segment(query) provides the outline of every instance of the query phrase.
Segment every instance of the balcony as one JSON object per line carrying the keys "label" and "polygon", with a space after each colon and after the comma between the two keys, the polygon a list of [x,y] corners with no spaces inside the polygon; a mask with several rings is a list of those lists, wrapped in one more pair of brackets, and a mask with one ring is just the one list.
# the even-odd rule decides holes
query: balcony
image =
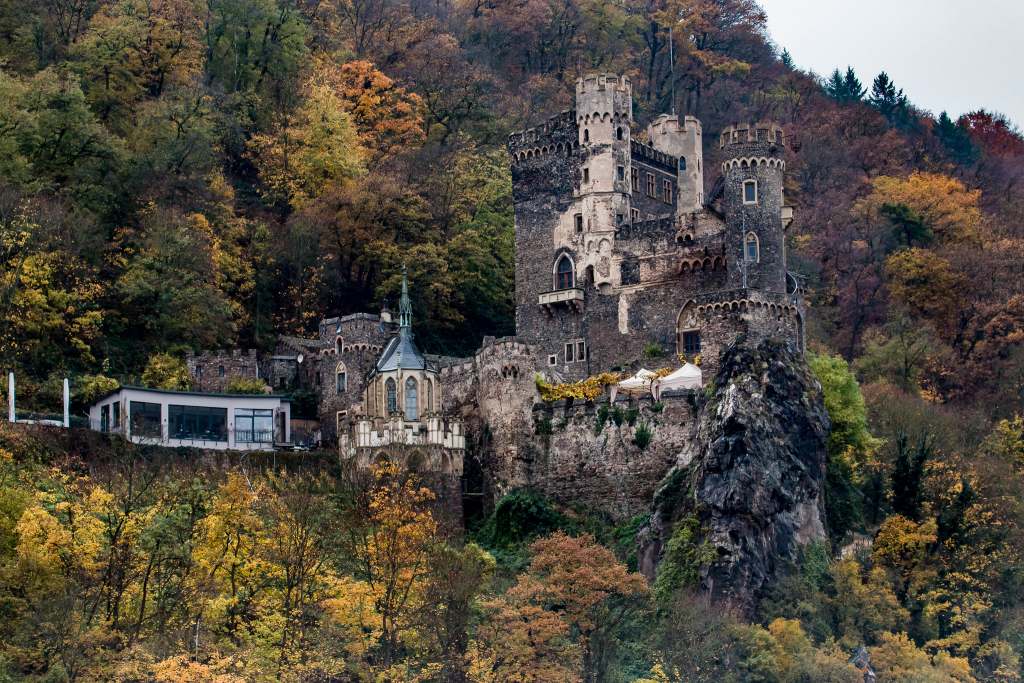
{"label": "balcony", "polygon": [[569,288],[541,293],[538,300],[538,304],[550,312],[554,307],[562,305],[570,306],[578,311],[582,311],[584,300],[584,291],[580,288]]}

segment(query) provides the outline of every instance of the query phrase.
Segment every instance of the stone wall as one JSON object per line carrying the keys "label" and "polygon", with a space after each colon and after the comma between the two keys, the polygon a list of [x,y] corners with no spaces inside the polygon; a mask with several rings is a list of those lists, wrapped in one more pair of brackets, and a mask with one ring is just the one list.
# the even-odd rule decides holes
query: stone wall
{"label": "stone wall", "polygon": [[[619,520],[648,512],[658,485],[677,460],[679,454],[693,439],[695,409],[699,396],[690,390],[664,396],[656,405],[651,398],[629,400],[621,398],[612,406],[605,397],[595,402],[558,402],[550,405],[540,404],[533,408],[534,428],[522,448],[528,467],[529,485],[552,499],[567,505],[582,504],[602,511]],[[653,432],[650,443],[643,449],[635,442],[637,430],[643,424]]]}
{"label": "stone wall", "polygon": [[239,349],[228,351],[205,351],[199,354],[190,352],[186,354],[186,361],[193,383],[193,388],[198,391],[220,393],[226,392],[231,378],[257,379],[258,375],[258,361],[256,351],[251,349],[244,353]]}

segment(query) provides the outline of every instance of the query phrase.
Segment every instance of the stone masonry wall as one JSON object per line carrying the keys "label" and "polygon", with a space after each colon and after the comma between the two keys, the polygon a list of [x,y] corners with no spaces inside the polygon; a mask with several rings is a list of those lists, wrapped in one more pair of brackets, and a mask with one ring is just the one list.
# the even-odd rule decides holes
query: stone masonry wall
{"label": "stone masonry wall", "polygon": [[[534,431],[524,437],[523,456],[529,464],[529,485],[556,501],[569,505],[580,503],[603,511],[617,519],[625,519],[649,511],[658,484],[693,438],[696,393],[687,391],[665,396],[658,405],[650,398],[628,400],[621,398],[611,407],[607,401],[542,404],[533,409]],[[650,444],[641,449],[635,442],[637,428],[643,424],[654,432]],[[598,423],[603,415],[605,419],[603,426]]]}
{"label": "stone masonry wall", "polygon": [[232,378],[238,377],[256,380],[258,365],[256,351],[251,349],[244,353],[239,349],[229,351],[205,351],[199,354],[186,353],[186,361],[193,383],[193,388],[198,391],[220,393],[226,392],[228,384]]}

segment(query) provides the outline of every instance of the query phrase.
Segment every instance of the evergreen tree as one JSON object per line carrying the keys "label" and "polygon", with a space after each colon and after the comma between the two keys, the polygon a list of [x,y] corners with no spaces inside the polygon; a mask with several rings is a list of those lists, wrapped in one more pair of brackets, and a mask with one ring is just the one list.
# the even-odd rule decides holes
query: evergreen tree
{"label": "evergreen tree", "polygon": [[944,110],[940,115],[934,132],[945,148],[949,157],[960,164],[971,164],[977,157],[977,151],[967,131],[960,125],[949,117]]}
{"label": "evergreen tree", "polygon": [[795,65],[793,61],[792,57],[788,49],[783,49],[783,50],[780,56],[780,59],[783,65],[789,69],[795,69]]}
{"label": "evergreen tree", "polygon": [[887,120],[891,125],[899,127],[907,124],[910,119],[908,100],[902,89],[897,90],[894,83],[883,70],[874,80],[868,102],[877,109]]}
{"label": "evergreen tree", "polygon": [[922,436],[915,447],[910,446],[908,437],[904,432],[897,436],[896,443],[897,455],[892,474],[892,504],[893,512],[914,521],[920,520],[925,465],[933,452],[932,444],[927,435]]}
{"label": "evergreen tree", "polygon": [[842,104],[862,101],[866,91],[861,82],[857,77],[852,67],[848,66],[845,76],[837,67],[825,82],[824,87],[826,94]]}

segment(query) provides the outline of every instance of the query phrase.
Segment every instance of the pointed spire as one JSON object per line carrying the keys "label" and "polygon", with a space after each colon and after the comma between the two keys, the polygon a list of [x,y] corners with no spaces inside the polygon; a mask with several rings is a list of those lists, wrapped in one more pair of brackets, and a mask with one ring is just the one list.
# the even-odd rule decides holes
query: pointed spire
{"label": "pointed spire", "polygon": [[403,332],[411,328],[412,324],[412,309],[408,289],[407,269],[404,263],[402,269],[402,285],[400,303],[400,328]]}

